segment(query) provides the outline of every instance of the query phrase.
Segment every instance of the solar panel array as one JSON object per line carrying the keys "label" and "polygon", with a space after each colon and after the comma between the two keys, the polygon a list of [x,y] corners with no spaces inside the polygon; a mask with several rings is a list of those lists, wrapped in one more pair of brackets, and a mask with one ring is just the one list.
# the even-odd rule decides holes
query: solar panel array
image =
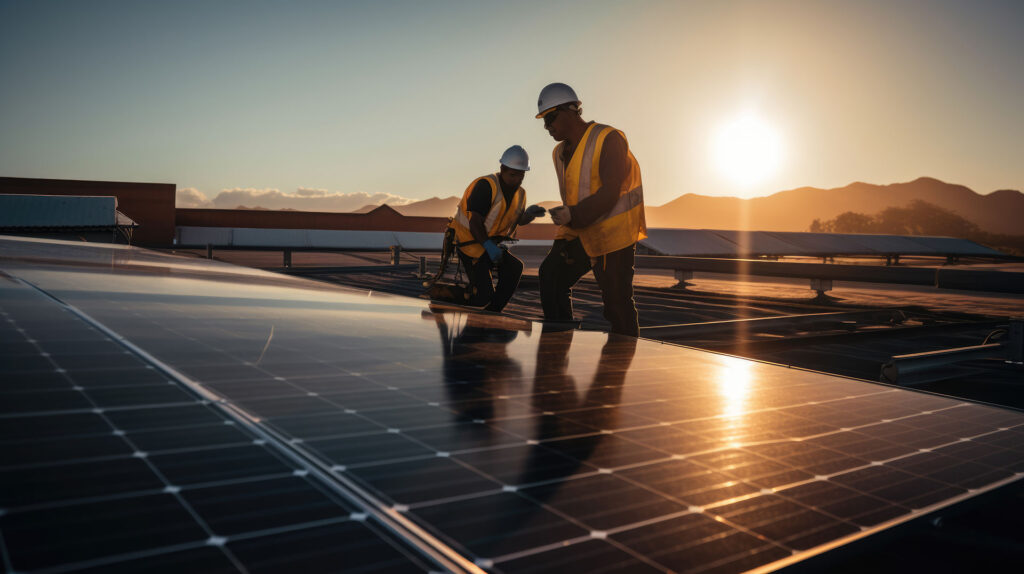
{"label": "solar panel array", "polygon": [[[657,228],[648,230],[649,237],[640,244],[661,255],[723,257],[731,258],[756,256],[887,255],[969,256],[1000,257],[1004,254],[968,240],[942,237],[786,232],[680,229]],[[443,233],[337,230],[178,227],[178,242],[182,245],[203,246],[208,245],[241,248],[348,249],[385,249],[396,245],[408,250],[439,250],[443,239]],[[520,240],[516,245],[524,247],[550,245],[549,240]]]}
{"label": "solar panel array", "polygon": [[[220,266],[150,256],[136,249],[112,253],[55,242],[32,244],[33,258],[23,258],[25,242],[0,241],[3,268],[13,279],[1,280],[5,358],[0,440],[16,456],[0,470],[0,532],[8,570],[91,566],[129,571],[149,563],[255,571],[300,567],[310,571],[360,568],[404,571],[440,568],[359,506],[366,503],[422,529],[433,542],[493,572],[614,571],[736,572],[798,561],[1024,477],[1024,413],[600,333],[544,330],[538,323],[427,306],[419,301],[352,290],[327,291],[309,282]],[[327,474],[311,472],[306,460],[320,464]]]}
{"label": "solar panel array", "polygon": [[658,254],[678,256],[745,257],[762,255],[777,256],[902,255],[1003,257],[1002,253],[968,240],[946,237],[790,232],[682,229],[660,229],[648,229],[649,237],[641,243]]}
{"label": "solar panel array", "polygon": [[[177,226],[177,241],[181,245],[203,246],[207,245],[242,248],[264,247],[306,249],[387,249],[393,246],[399,246],[407,250],[440,250],[443,242],[444,220],[439,220],[437,232],[341,230],[291,229],[242,228]],[[550,245],[552,241],[536,240],[521,240],[516,244],[527,246]]]}

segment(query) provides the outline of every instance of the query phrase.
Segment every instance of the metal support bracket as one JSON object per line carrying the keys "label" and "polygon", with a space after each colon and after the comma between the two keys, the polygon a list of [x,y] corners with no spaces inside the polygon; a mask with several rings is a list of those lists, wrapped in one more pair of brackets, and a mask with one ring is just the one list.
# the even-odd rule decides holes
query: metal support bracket
{"label": "metal support bracket", "polygon": [[694,272],[690,271],[678,269],[674,271],[674,275],[677,280],[676,284],[671,287],[674,289],[685,289],[691,285],[687,282],[693,279]]}

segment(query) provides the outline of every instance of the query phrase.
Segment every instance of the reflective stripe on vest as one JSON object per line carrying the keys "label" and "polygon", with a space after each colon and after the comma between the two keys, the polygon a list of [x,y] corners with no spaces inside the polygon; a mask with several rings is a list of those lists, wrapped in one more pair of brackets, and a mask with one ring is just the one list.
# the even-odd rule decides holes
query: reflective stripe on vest
{"label": "reflective stripe on vest", "polygon": [[[639,166],[627,143],[628,171],[623,181],[619,198],[610,211],[585,228],[576,230],[588,255],[595,257],[625,248],[647,236],[643,202],[643,189]],[[599,163],[604,141],[609,134],[618,131],[609,126],[593,123],[588,127],[565,169],[564,176],[560,178],[560,189],[565,204],[570,206],[578,204],[595,193],[601,186]],[[561,165],[560,156],[556,162],[556,169]],[[625,139],[624,134],[617,132]]]}
{"label": "reflective stripe on vest", "polygon": [[[565,163],[561,157],[561,151],[564,147],[564,143],[559,143],[553,150],[553,158],[558,184],[560,194],[563,204],[567,204],[565,188]],[[555,240],[562,239],[570,241],[578,237],[578,233],[567,225],[561,225],[556,228]]]}
{"label": "reflective stripe on vest", "polygon": [[468,202],[474,188],[481,179],[487,181],[491,189],[491,205],[483,223],[489,238],[510,237],[514,232],[525,209],[525,190],[521,187],[516,190],[508,206],[505,202],[504,195],[501,190],[498,173],[472,180],[465,192],[450,226],[456,230],[456,239],[459,244],[459,249],[472,258],[479,258],[485,251],[482,245],[477,243],[470,230]]}

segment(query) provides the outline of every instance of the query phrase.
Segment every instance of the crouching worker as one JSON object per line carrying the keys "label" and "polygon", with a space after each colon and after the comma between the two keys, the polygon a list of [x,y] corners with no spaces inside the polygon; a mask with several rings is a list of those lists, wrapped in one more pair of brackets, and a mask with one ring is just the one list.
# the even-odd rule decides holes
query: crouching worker
{"label": "crouching worker", "polygon": [[[511,298],[519,282],[523,269],[522,261],[511,255],[501,243],[513,237],[517,226],[526,224],[545,213],[544,208],[534,205],[526,209],[526,192],[521,186],[526,171],[530,170],[528,154],[521,146],[516,145],[507,149],[500,159],[500,169],[498,173],[477,178],[466,189],[450,225],[454,229],[458,255],[467,273],[473,295],[468,299],[471,306],[483,306],[486,311],[500,312]],[[492,286],[492,269],[497,271],[497,287]]]}

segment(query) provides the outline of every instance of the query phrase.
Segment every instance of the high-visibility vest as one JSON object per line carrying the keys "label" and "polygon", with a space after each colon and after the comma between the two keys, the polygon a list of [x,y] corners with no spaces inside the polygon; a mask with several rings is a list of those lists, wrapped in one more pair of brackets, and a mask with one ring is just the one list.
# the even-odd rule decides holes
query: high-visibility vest
{"label": "high-visibility vest", "polygon": [[[586,252],[592,258],[625,248],[647,237],[641,176],[639,166],[627,143],[628,171],[622,183],[617,202],[609,212],[585,228],[569,228],[563,225],[557,236],[570,239],[577,233]],[[610,133],[617,132],[626,140],[621,131],[606,125],[591,123],[583,135],[567,165],[562,160],[560,152],[564,143],[557,145],[554,154],[556,171],[563,203],[568,206],[574,206],[595,193],[602,185],[600,174],[600,159],[605,140]]]}
{"label": "high-visibility vest", "polygon": [[[561,156],[561,153],[564,146],[564,142],[560,142],[553,150],[553,159],[556,173],[558,180],[559,189],[563,205],[567,202],[564,182],[565,176],[565,166]],[[562,239],[569,241],[578,238],[578,232],[567,225],[561,225],[556,229],[555,240]]]}
{"label": "high-visibility vest", "polygon": [[507,205],[500,187],[499,174],[495,173],[475,179],[468,186],[459,204],[458,209],[449,226],[455,229],[457,243],[461,251],[473,259],[481,257],[485,251],[482,245],[474,239],[469,226],[469,199],[474,188],[480,180],[488,181],[491,189],[491,206],[485,218],[484,226],[490,239],[511,238],[525,210],[525,190],[521,187],[517,189]]}

